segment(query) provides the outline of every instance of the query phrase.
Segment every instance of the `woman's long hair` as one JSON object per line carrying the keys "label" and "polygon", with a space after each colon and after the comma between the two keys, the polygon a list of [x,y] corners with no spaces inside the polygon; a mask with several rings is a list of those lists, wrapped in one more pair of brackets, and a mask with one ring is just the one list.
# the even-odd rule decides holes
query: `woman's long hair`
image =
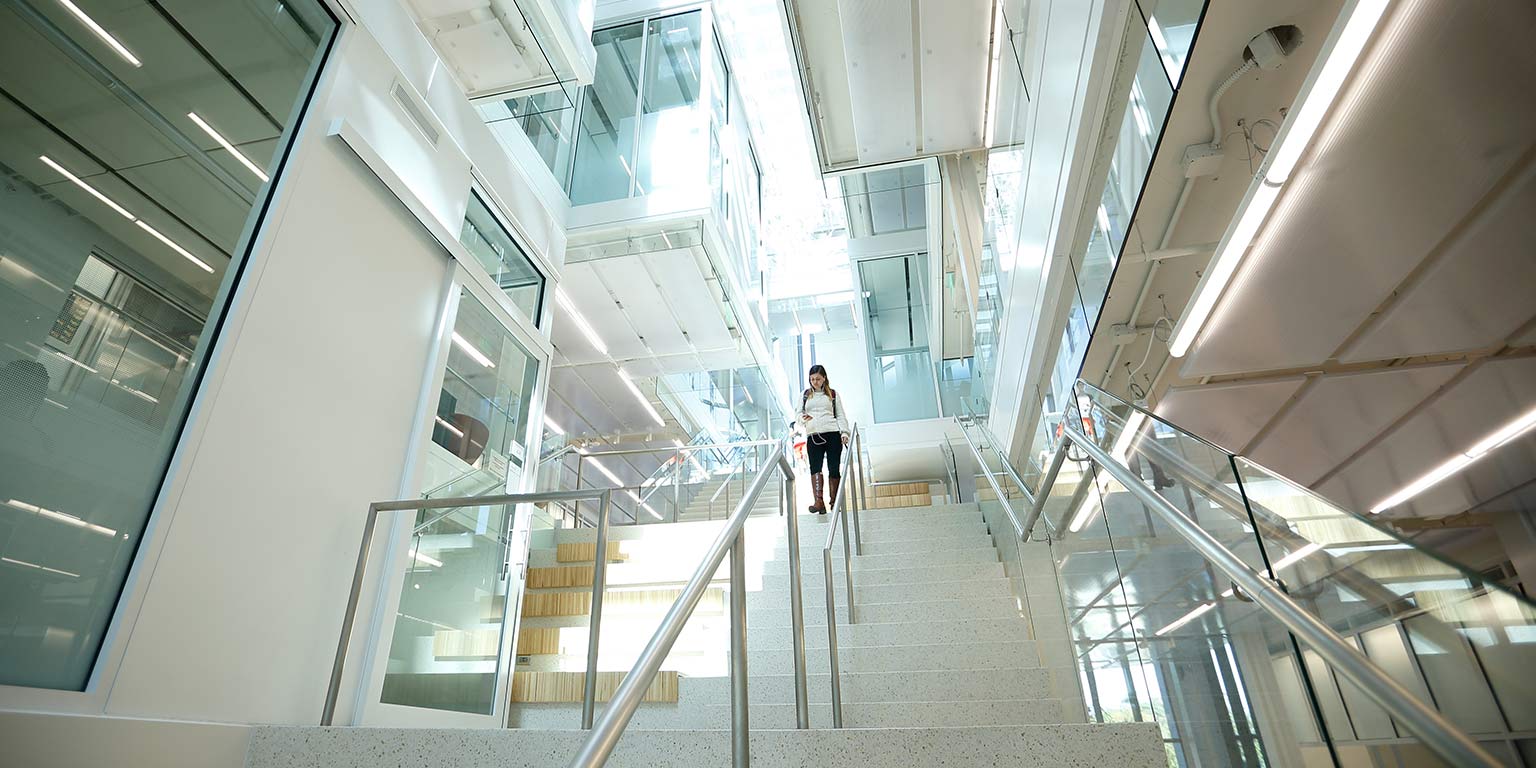
{"label": "woman's long hair", "polygon": [[828,393],[833,391],[830,384],[830,379],[824,366],[820,364],[815,364],[809,368],[807,382],[812,392],[816,391],[814,385],[810,385],[810,376],[818,374],[823,376],[824,382],[822,391]]}

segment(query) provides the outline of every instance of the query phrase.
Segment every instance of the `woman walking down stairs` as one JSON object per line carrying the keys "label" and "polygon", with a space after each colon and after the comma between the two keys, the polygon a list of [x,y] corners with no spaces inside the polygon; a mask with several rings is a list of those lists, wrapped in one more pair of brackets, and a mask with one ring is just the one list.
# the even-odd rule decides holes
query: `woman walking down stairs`
{"label": "woman walking down stairs", "polygon": [[[856,623],[848,623],[848,602],[840,562],[834,562],[844,728],[832,729],[822,548],[831,516],[801,513],[799,528],[811,730],[796,730],[787,542],[781,516],[765,516],[747,521],[749,707],[751,758],[756,766],[1120,766],[1140,768],[1167,764],[1155,724],[1087,724],[1050,559],[1042,554],[1038,572],[1009,579],[976,504],[866,509],[861,516],[863,554],[853,557]],[[248,768],[395,764],[462,768],[566,765],[583,742],[578,702],[513,703],[509,730],[361,729],[270,728],[259,731],[252,742]],[[662,669],[676,688],[646,697],[607,764],[611,766],[723,766],[731,764],[727,621],[702,605]],[[675,588],[719,521],[612,529],[608,595]],[[633,606],[605,599],[600,671],[623,676],[667,607],[661,604],[642,617]],[[585,617],[551,655],[525,654],[521,670],[580,670],[585,653]],[[585,543],[590,556],[591,530],[559,531],[560,546]],[[724,568],[711,592],[727,587]],[[549,567],[565,567],[551,555]]]}

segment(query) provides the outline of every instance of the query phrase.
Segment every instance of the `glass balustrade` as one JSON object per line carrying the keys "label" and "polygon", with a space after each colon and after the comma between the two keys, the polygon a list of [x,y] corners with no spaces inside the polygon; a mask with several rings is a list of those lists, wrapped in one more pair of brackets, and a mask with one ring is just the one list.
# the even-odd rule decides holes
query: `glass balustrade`
{"label": "glass balustrade", "polygon": [[[1173,765],[1441,765],[1420,739],[1238,589],[1181,535],[1101,468],[1073,452],[1047,493],[1046,515],[1062,522],[1052,546],[1088,712],[1095,721],[1158,721]],[[1536,662],[1536,609],[1526,597],[1416,546],[1376,522],[1348,512],[1247,460],[1230,454],[1081,381],[1063,418],[1253,570],[1274,575],[1284,591],[1409,691],[1510,765],[1529,764],[1536,698],[1517,672]]]}

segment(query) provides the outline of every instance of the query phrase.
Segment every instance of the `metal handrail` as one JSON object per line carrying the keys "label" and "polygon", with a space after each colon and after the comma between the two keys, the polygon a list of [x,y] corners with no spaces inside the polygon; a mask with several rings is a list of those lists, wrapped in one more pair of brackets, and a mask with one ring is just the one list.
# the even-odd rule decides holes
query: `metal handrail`
{"label": "metal handrail", "polygon": [[[415,498],[373,503],[369,505],[352,584],[343,618],[340,637],[321,717],[321,725],[328,726],[333,723],[343,677],[347,652],[355,622],[363,583],[379,514],[383,512],[453,509],[469,506],[491,506],[571,500],[598,500],[602,514],[599,525],[599,553],[603,552],[611,490],[607,489],[581,490],[426,499]],[[596,681],[592,664],[595,660],[595,650],[589,654],[589,680]],[[594,627],[598,621],[594,612]]]}
{"label": "metal handrail", "polygon": [[[1225,574],[1239,591],[1311,647],[1321,658],[1356,684],[1370,699],[1423,740],[1427,746],[1454,765],[1494,768],[1502,764],[1435,710],[1424,704],[1349,642],[1289,596],[1275,579],[1259,574],[1210,534],[1144,483],[1136,474],[1075,428],[1065,427],[1051,467],[1058,469],[1070,444],[1074,444],[1195,548],[1208,561]],[[1041,498],[1057,472],[1051,471],[1042,485]]]}
{"label": "metal handrail", "polygon": [[[757,498],[778,469],[787,487],[786,500],[789,539],[792,624],[795,632],[795,665],[797,717],[801,728],[809,728],[799,577],[797,516],[793,510],[794,470],[787,457],[788,436],[777,442],[776,460],[760,469],[722,529],[628,674],[624,677],[592,731],[571,762],[572,768],[597,768],[605,764],[673,646],[726,557],[730,553],[730,584],[732,740],[733,766],[744,768],[749,764],[749,732],[747,684],[745,569],[744,527]],[[588,687],[595,683],[595,674],[588,672]]]}
{"label": "metal handrail", "polygon": [[[842,501],[849,498],[853,506],[852,523],[856,531],[858,526],[858,513],[862,491],[862,463],[856,459],[862,444],[859,427],[856,423],[851,430],[850,451],[844,453],[840,476],[847,476],[856,490],[849,493],[850,482],[841,482],[828,514],[831,518],[827,540],[822,549],[823,577],[827,615],[829,664],[833,728],[844,728],[841,690],[835,591],[833,584],[833,563],[832,552],[840,526],[842,533],[844,568],[849,608],[849,624],[856,623],[855,613],[854,586],[852,574],[848,523],[839,524],[846,515],[847,506]],[[849,466],[853,469],[850,477]]]}
{"label": "metal handrail", "polygon": [[[992,472],[984,471],[987,481],[1002,504],[1004,510],[1020,541],[1027,540],[1024,526],[1019,519],[1007,497],[996,480]],[[986,466],[982,451],[971,438],[962,423],[961,432],[962,436],[977,460],[985,470]],[[994,453],[1006,465],[1006,461],[1000,452],[994,449]],[[1027,496],[1029,491],[1024,490]]]}
{"label": "metal handrail", "polygon": [[[1008,456],[997,448],[999,441],[964,398],[960,401],[972,425],[980,429],[1012,480],[1020,490],[1033,508],[1035,501],[1035,494],[1029,487],[1016,470]],[[1036,520],[1032,518],[1025,518],[1022,539],[1028,539]],[[1047,538],[1055,535],[1055,527],[1046,519]]]}

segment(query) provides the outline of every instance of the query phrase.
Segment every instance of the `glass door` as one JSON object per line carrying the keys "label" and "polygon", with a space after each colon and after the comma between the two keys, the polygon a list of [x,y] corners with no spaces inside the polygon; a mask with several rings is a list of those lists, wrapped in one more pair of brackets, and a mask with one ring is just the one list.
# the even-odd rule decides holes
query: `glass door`
{"label": "glass door", "polygon": [[[401,513],[395,524],[393,581],[387,592],[395,598],[383,608],[387,621],[380,635],[370,700],[378,703],[365,713],[366,725],[498,727],[504,716],[510,656],[530,515],[509,505],[468,504],[461,507]],[[423,418],[422,437],[414,475],[423,496],[436,499],[524,491],[527,464],[537,461],[534,399],[549,355],[528,328],[461,268],[448,300],[438,367]]]}

